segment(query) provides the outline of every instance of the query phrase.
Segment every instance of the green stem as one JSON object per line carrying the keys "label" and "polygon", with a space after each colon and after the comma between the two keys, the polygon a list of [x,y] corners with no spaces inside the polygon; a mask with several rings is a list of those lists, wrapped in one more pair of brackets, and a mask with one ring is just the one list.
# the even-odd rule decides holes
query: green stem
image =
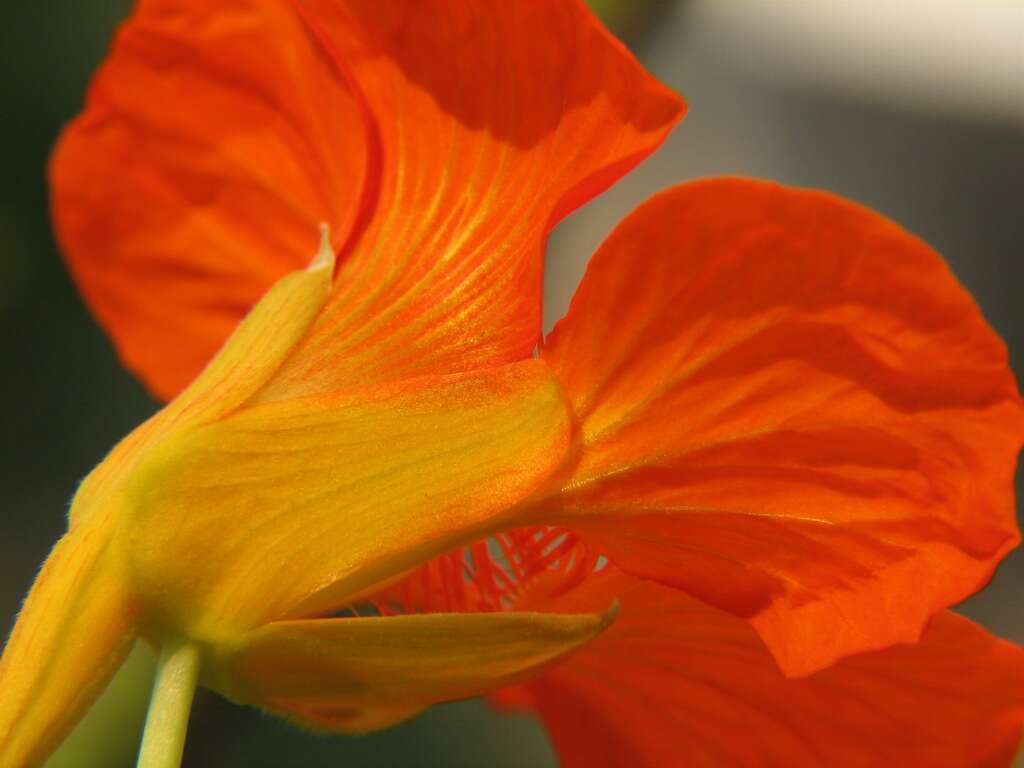
{"label": "green stem", "polygon": [[181,762],[192,701],[197,683],[200,661],[198,649],[193,645],[168,642],[163,645],[157,665],[155,681],[136,768],[179,768]]}

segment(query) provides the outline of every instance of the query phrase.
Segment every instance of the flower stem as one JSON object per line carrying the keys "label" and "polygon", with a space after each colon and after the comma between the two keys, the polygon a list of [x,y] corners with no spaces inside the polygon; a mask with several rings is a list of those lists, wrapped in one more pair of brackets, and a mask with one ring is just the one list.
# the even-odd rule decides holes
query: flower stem
{"label": "flower stem", "polygon": [[180,768],[191,706],[197,682],[200,662],[198,648],[189,644],[168,642],[163,645],[157,665],[155,680],[136,768]]}

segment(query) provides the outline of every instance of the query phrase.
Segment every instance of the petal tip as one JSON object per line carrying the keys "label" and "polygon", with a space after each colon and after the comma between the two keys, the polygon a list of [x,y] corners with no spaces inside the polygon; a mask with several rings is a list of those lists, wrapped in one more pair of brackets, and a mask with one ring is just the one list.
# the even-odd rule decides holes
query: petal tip
{"label": "petal tip", "polygon": [[330,224],[321,221],[319,225],[320,236],[319,247],[317,252],[306,271],[313,272],[327,269],[333,270],[335,259],[335,252],[331,242]]}
{"label": "petal tip", "polygon": [[608,629],[611,625],[615,623],[619,616],[621,607],[619,599],[614,599],[606,611],[602,614],[600,624],[600,632]]}

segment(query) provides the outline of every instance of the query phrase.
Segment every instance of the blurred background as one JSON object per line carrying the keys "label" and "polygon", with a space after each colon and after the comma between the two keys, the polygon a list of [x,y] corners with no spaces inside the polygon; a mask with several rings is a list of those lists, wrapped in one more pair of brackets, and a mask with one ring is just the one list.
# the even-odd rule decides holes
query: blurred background
{"label": "blurred background", "polygon": [[[546,304],[547,327],[563,314],[590,253],[620,218],[655,190],[700,175],[738,174],[833,190],[885,213],[938,248],[1007,341],[1018,373],[1024,368],[1024,115],[1024,5],[1014,0],[965,3],[949,0],[841,3],[594,0],[594,4],[654,74],[686,96],[691,113],[656,157],[559,228],[549,247]],[[66,504],[77,483],[116,441],[155,409],[155,404],[121,367],[72,287],[50,236],[44,168],[59,127],[79,109],[87,82],[130,4],[129,0],[38,1],[4,4],[0,12],[0,143],[4,172],[0,179],[0,425],[0,628],[5,634],[41,561],[63,528]],[[201,692],[194,710],[185,763],[189,766],[486,766],[520,768],[555,765],[541,728],[527,718],[497,716],[475,701],[441,707],[403,727],[361,739],[314,737]],[[132,766],[153,662],[142,650],[51,766]],[[989,589],[960,608],[998,634],[1024,643],[1024,555],[1018,552],[1005,561]]]}

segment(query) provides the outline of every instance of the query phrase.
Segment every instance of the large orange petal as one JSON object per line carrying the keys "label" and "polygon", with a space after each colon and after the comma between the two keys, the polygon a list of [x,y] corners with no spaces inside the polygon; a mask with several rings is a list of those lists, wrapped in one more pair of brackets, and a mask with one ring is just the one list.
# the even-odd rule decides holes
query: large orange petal
{"label": "large orange petal", "polygon": [[626,220],[595,256],[567,316],[550,335],[543,353],[566,386],[581,423],[582,458],[548,518],[576,528],[626,570],[670,584],[751,621],[788,674],[807,674],[847,654],[915,639],[931,614],[978,589],[1016,539],[1012,480],[1024,428],[1021,405],[1003,345],[935,252],[877,214],[828,195],[745,180],[715,180],[681,186],[655,197]]}
{"label": "large orange petal", "polygon": [[66,131],[53,161],[52,174],[56,228],[83,291],[130,365],[159,396],[170,397],[194,376],[246,310],[277,277],[303,264],[315,246],[317,222],[330,223],[343,256],[334,305],[274,393],[321,390],[337,384],[424,373],[454,372],[528,357],[539,337],[543,236],[556,221],[635,165],[661,141],[682,110],[681,100],[654,82],[577,0],[513,3],[291,2],[287,0],[231,0],[216,7],[198,0],[143,0],[95,82],[84,114]]}
{"label": "large orange petal", "polygon": [[306,264],[316,249],[319,222],[329,222],[339,244],[355,224],[367,162],[365,121],[338,68],[285,0],[143,0],[118,35],[109,58],[92,85],[84,112],[64,132],[51,164],[53,210],[58,238],[86,299],[115,340],[123,360],[161,397],[170,398],[194,377],[249,308],[277,278]]}
{"label": "large orange petal", "polygon": [[549,610],[581,610],[617,595],[622,609],[615,625],[567,660],[530,683],[516,698],[537,708],[565,768],[631,768],[685,766],[762,766],[766,768],[809,766],[940,768],[1009,768],[1024,725],[1024,649],[992,637],[973,623],[946,611],[937,615],[918,644],[857,655],[809,678],[786,679],[749,624],[658,584],[634,580],[610,570],[595,577],[574,594],[548,605]]}
{"label": "large orange petal", "polygon": [[339,58],[347,62],[377,124],[381,163],[376,213],[355,249],[340,265],[334,300],[268,397],[315,391],[346,383],[470,369],[528,358],[538,342],[541,324],[542,251],[545,235],[559,219],[613,182],[655,148],[683,111],[680,99],[653,80],[578,0],[482,0],[407,2],[400,0],[313,0],[302,5],[309,21]]}

